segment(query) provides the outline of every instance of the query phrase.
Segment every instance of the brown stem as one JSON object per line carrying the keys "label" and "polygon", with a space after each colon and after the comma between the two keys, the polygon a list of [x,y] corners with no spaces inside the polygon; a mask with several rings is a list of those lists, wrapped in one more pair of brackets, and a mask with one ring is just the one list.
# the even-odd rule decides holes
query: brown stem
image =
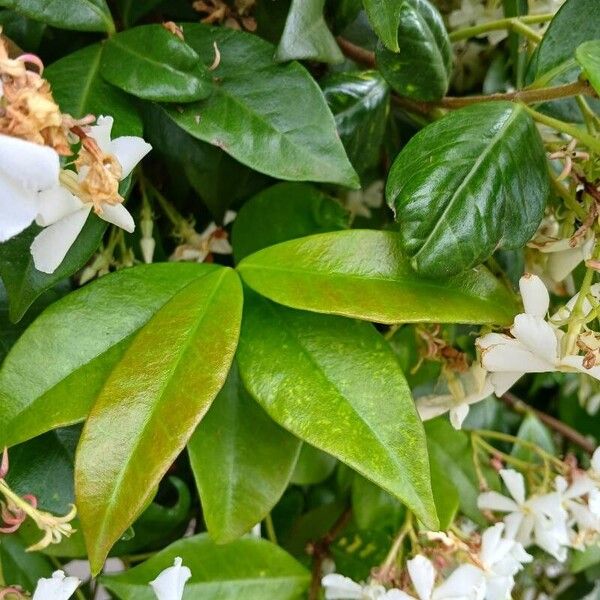
{"label": "brown stem", "polygon": [[581,448],[590,455],[595,451],[596,445],[590,441],[581,434],[561,421],[549,415],[530,406],[520,399],[508,391],[500,398],[506,405],[514,411],[520,414],[525,415],[532,412],[539,420],[571,442]]}
{"label": "brown stem", "polygon": [[348,524],[352,516],[352,512],[351,508],[347,508],[340,516],[326,534],[319,540],[311,545],[310,552],[313,557],[312,576],[308,599],[311,600],[318,600],[321,585],[323,560],[329,555],[329,548],[341,532]]}
{"label": "brown stem", "polygon": [[[395,103],[409,110],[424,114],[435,108],[457,109],[481,102],[500,101],[509,101],[529,103],[536,103],[581,95],[598,96],[594,90],[587,81],[580,80],[573,83],[546,88],[522,90],[511,92],[459,97],[447,96],[436,102],[417,101],[398,95],[393,96]],[[359,46],[338,35],[337,41],[340,48],[346,57],[368,68],[376,68],[376,59],[374,53]]]}

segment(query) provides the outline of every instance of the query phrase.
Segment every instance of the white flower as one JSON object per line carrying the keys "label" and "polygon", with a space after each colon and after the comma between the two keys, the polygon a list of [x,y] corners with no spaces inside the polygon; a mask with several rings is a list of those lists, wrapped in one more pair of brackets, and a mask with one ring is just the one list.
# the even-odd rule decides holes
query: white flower
{"label": "white flower", "polygon": [[485,596],[486,583],[485,578],[480,570],[471,565],[463,565],[459,567],[440,585],[434,589],[436,573],[432,562],[423,555],[418,555],[411,560],[407,561],[407,567],[412,584],[417,594],[417,598],[399,590],[393,600],[483,600]]}
{"label": "white flower", "polygon": [[511,469],[500,470],[500,475],[511,497],[505,496],[495,491],[485,492],[478,497],[478,507],[482,510],[489,510],[508,513],[503,519],[506,526],[506,537],[513,539],[525,547],[529,546],[533,542],[561,562],[565,561],[569,539],[567,525],[567,514],[562,506],[560,494],[555,492],[526,499],[524,478],[521,474]]}
{"label": "white flower", "polygon": [[344,205],[353,217],[359,216],[367,218],[371,218],[372,214],[371,209],[379,208],[383,204],[384,186],[383,180],[377,180],[365,189],[351,191],[346,194]]}
{"label": "white flower", "polygon": [[66,577],[64,572],[60,570],[53,573],[52,578],[43,578],[38,581],[32,600],[69,600],[79,585],[80,579],[73,577]]}
{"label": "white flower", "polygon": [[[452,11],[448,18],[448,22],[451,29],[460,29],[497,20],[503,17],[503,13],[501,5],[480,0],[462,0],[460,9]],[[502,30],[490,31],[480,34],[480,37],[487,37],[491,44],[495,45],[507,37],[507,30]]]}
{"label": "white flower", "polygon": [[455,429],[460,429],[464,420],[468,414],[470,405],[479,402],[492,394],[493,388],[491,381],[487,373],[478,363],[474,363],[469,370],[456,376],[452,375],[455,379],[447,379],[447,390],[442,393],[427,395],[417,398],[416,405],[420,416],[423,421],[430,420],[448,411],[451,423]]}
{"label": "white flower", "polygon": [[[563,332],[549,323],[545,319],[550,300],[548,291],[539,277],[526,273],[520,280],[519,285],[526,313],[516,315],[511,331],[512,337],[503,334],[493,333],[487,334],[477,339],[476,344],[481,353],[481,365],[491,373],[491,381],[497,396],[502,396],[524,373],[537,373],[559,371],[579,371],[600,379],[600,367],[596,366],[589,369],[583,366],[584,356],[563,354],[560,343]],[[575,296],[557,316],[569,315],[576,300]],[[586,301],[584,310],[591,305]]]}
{"label": "white flower", "polygon": [[158,600],[181,600],[186,582],[191,578],[191,572],[189,568],[182,565],[182,559],[176,556],[173,566],[164,570],[149,584],[152,588]]}
{"label": "white flower", "polygon": [[523,568],[521,564],[531,562],[532,558],[524,549],[522,545],[513,539],[502,537],[505,527],[504,523],[499,523],[489,528],[482,534],[482,540],[479,558],[486,581],[486,600],[510,600],[511,596],[510,592],[514,586],[514,575]]}
{"label": "white flower", "polygon": [[[63,186],[58,186],[46,190],[39,194],[39,211],[35,221],[44,228],[36,237],[31,247],[35,268],[46,273],[53,273],[60,264],[80,233],[93,207],[93,203],[88,198],[83,200]],[[121,171],[120,180],[126,178],[141,159],[152,149],[141,137],[125,136],[110,140],[113,121],[112,117],[98,117],[96,126],[90,128],[89,137],[93,138],[102,152],[118,161]],[[132,217],[120,201],[115,203],[103,202],[98,216],[104,220],[131,232],[135,229],[135,225]],[[73,173],[74,186],[83,181],[89,172],[86,166],[80,168],[78,177]]]}
{"label": "white flower", "polygon": [[331,573],[322,578],[321,584],[325,590],[325,596],[326,600],[403,600],[402,592],[396,589],[386,590],[385,587],[377,583],[360,584],[345,576],[335,573]]}
{"label": "white flower", "polygon": [[29,226],[37,215],[37,196],[38,192],[54,188],[59,184],[59,155],[52,148],[14,137],[0,134],[0,242],[3,242],[18,234]]}

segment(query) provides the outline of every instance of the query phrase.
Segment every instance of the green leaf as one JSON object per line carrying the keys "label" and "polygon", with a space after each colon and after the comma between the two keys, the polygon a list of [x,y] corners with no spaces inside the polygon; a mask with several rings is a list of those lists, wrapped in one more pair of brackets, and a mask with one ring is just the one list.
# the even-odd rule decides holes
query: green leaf
{"label": "green leaf", "polygon": [[470,106],[453,112],[423,129],[411,139],[395,160],[388,178],[386,195],[399,223],[403,246],[414,268],[425,275],[435,277],[453,275],[483,262],[499,247],[514,249],[522,247],[532,236],[540,223],[550,191],[547,165],[543,143],[533,121],[520,105],[507,102],[491,102]]}
{"label": "green leaf", "polygon": [[124,93],[105,82],[100,74],[100,70],[103,48],[102,44],[95,44],[72,53],[52,64],[44,71],[44,75],[52,85],[53,94],[61,109],[76,118],[81,118],[91,113],[97,116],[108,115],[114,117],[113,136],[131,135],[142,136],[142,123],[133,100]]}
{"label": "green leaf", "polygon": [[39,47],[46,28],[44,24],[27,18],[15,11],[7,10],[0,11],[0,24],[4,36],[22,48],[26,48],[29,51],[36,51]]}
{"label": "green leaf", "polygon": [[190,568],[192,575],[186,586],[185,597],[207,600],[266,600],[300,600],[308,587],[310,576],[309,572],[279,547],[260,539],[245,538],[226,545],[216,545],[206,534],[179,540],[144,563],[116,576],[102,576],[101,583],[122,600],[154,600],[154,594],[148,583],[167,567],[172,566],[175,557],[181,557],[185,565]]}
{"label": "green leaf", "polygon": [[393,530],[397,530],[404,511],[402,505],[390,494],[370,481],[359,475],[355,475],[352,485],[352,504],[353,516],[359,528],[364,530],[389,528]]}
{"label": "green leaf", "polygon": [[152,319],[159,310],[189,285],[215,273],[217,267],[211,265],[173,264],[164,263],[127,269],[104,277],[72,293],[50,306],[24,333],[9,353],[0,371],[0,447],[14,445],[57,427],[71,424],[83,420],[97,397],[105,381],[121,358],[137,332]]}
{"label": "green leaf", "polygon": [[2,579],[7,586],[21,586],[23,590],[32,593],[36,587],[38,579],[51,577],[54,567],[48,558],[38,553],[27,553],[23,544],[16,535],[1,535],[0,540],[0,583]]}
{"label": "green leaf", "polygon": [[240,380],[237,365],[234,361],[225,385],[187,445],[192,468],[200,495],[204,519],[211,537],[218,543],[231,542],[250,530],[255,524],[263,520],[279,500],[286,488],[298,458],[301,442],[271,420],[247,393]]}
{"label": "green leaf", "polygon": [[360,230],[316,235],[283,243],[260,251],[243,260],[237,268],[246,284],[276,302],[295,308],[354,317],[389,324],[407,322],[510,323],[517,308],[512,294],[482,266],[446,280],[428,280],[414,273],[400,250],[400,235],[392,232]]}
{"label": "green leaf", "polygon": [[236,349],[242,310],[242,289],[235,271],[218,266],[184,287],[156,312],[151,319],[137,334],[107,378],[87,419],[77,451],[75,475],[77,503],[93,573],[99,572],[110,549],[132,523],[151,499],[154,489],[187,442],[224,382]]}
{"label": "green leaf", "polygon": [[418,417],[407,385],[395,357],[383,339],[370,324],[345,319],[291,310],[272,303],[249,292],[245,301],[245,310],[238,356],[242,377],[248,390],[275,421],[308,443],[336,457],[407,504],[430,527],[436,528],[437,520],[431,494],[427,454],[422,425]]}
{"label": "green leaf", "polygon": [[335,458],[328,454],[304,442],[301,447],[300,453],[293,473],[290,482],[299,485],[312,485],[320,483],[329,477],[332,473],[337,462]]}
{"label": "green leaf", "polygon": [[116,2],[125,29],[129,27],[162,3],[162,0],[144,0],[141,2],[138,0],[117,0]]}
{"label": "green leaf", "polygon": [[[235,259],[239,261],[256,251],[281,242],[315,233],[328,232],[347,228],[349,224],[349,213],[337,202],[313,186],[301,183],[280,183],[260,192],[243,205],[234,222],[232,232],[232,242]],[[265,215],[270,217],[265,221]]]}
{"label": "green leaf", "polygon": [[107,81],[128,93],[143,99],[159,102],[190,102],[208,97],[212,91],[212,79],[207,67],[202,63],[197,53],[185,42],[161,25],[156,24],[137,27],[114,35],[105,43],[101,66],[101,74]]}
{"label": "green leaf", "polygon": [[206,101],[176,108],[168,108],[169,115],[177,124],[193,136],[220,148],[241,162],[260,172],[285,180],[330,182],[355,187],[359,185],[358,178],[348,160],[335,130],[334,120],[316,83],[302,66],[295,62],[285,65],[273,63],[273,47],[256,36],[224,28],[213,29],[200,24],[185,24],[186,42],[196,50],[204,62],[210,62],[214,55],[213,43],[217,43],[221,56],[219,67],[212,72],[219,82],[211,95]]}
{"label": "green leaf", "polygon": [[[174,164],[182,169],[191,185],[219,223],[230,205],[253,194],[269,183],[269,178],[250,169],[237,161],[220,149],[193,137],[177,126],[168,116],[165,110],[160,105],[148,103],[144,106],[144,137],[170,164]],[[177,173],[169,169],[169,175],[173,178],[177,178]]]}
{"label": "green leaf", "polygon": [[382,76],[376,71],[364,71],[333,74],[322,83],[323,92],[334,115],[338,131],[352,165],[362,174],[379,163],[381,156],[381,151],[389,110],[389,88]]}
{"label": "green leaf", "polygon": [[398,31],[401,16],[406,0],[364,0],[364,7],[375,32],[386,47],[395,52],[400,51]]}
{"label": "green leaf", "polygon": [[31,242],[42,229],[34,224],[18,235],[4,243],[0,244],[0,275],[6,288],[9,298],[9,319],[14,322],[20,321],[36,299],[59,282],[70,276],[82,268],[99,246],[108,224],[92,213],[88,218],[82,231],[58,268],[51,274],[42,273],[35,268],[30,250]]}
{"label": "green leaf", "polygon": [[[479,524],[485,524],[485,519],[477,507],[477,499],[480,492],[479,484],[473,461],[473,450],[468,436],[465,432],[454,430],[447,420],[438,418],[425,423],[425,428],[430,459],[432,466],[433,485],[437,487],[438,504],[446,503],[446,499],[440,496],[444,488],[441,487],[440,477],[443,473],[447,481],[446,484],[451,484],[458,496],[461,511],[470,519]],[[494,489],[498,487],[498,476],[489,469],[485,469],[485,475],[489,483]],[[450,500],[453,498],[448,498],[448,503],[441,513],[448,516],[452,513]]]}
{"label": "green leaf", "polygon": [[[554,456],[557,451],[550,432],[542,422],[533,414],[528,414],[523,420],[519,428],[517,435],[518,439],[532,443]],[[540,464],[543,462],[539,454],[528,447],[521,444],[515,443],[511,455],[527,462]]]}
{"label": "green leaf", "polygon": [[104,0],[0,0],[0,7],[13,9],[27,17],[51,25],[60,29],[67,29],[83,31],[114,32],[115,28],[109,8]]}
{"label": "green leaf", "polygon": [[[526,82],[536,88],[564,84],[575,81],[581,72],[575,58],[576,49],[585,41],[600,39],[600,22],[598,18],[598,5],[596,0],[567,0],[555,15],[531,58],[526,75]],[[582,117],[575,99],[567,99],[541,105],[541,109],[560,118],[571,121],[581,121]],[[597,110],[600,106],[600,101],[589,99],[590,104]]]}
{"label": "green leaf", "polygon": [[287,18],[283,34],[275,55],[276,60],[282,62],[297,59],[308,59],[333,64],[343,62],[344,57],[325,21],[323,13],[325,0],[293,0]]}
{"label": "green leaf", "polygon": [[384,44],[379,44],[376,50],[377,66],[390,85],[401,95],[421,100],[432,101],[441,99],[448,91],[453,63],[452,47],[441,15],[437,9],[426,0],[403,0],[400,4],[398,37],[400,50],[390,50]]}
{"label": "green leaf", "polygon": [[578,62],[583,69],[586,76],[598,94],[600,91],[600,39],[583,43],[576,49],[576,58]]}
{"label": "green leaf", "polygon": [[440,522],[440,530],[444,531],[448,529],[454,520],[458,511],[460,504],[459,493],[456,486],[445,467],[435,457],[435,452],[431,448],[431,442],[428,437],[428,444],[430,455],[431,481],[434,501]]}

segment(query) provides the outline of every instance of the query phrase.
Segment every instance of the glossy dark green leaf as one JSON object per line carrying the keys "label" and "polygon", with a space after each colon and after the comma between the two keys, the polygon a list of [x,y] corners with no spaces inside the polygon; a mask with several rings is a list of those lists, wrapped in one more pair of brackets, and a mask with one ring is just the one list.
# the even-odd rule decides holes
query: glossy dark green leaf
{"label": "glossy dark green leaf", "polygon": [[392,232],[354,230],[316,235],[290,241],[259,251],[243,260],[237,268],[245,282],[256,291],[277,302],[294,308],[348,316],[384,323],[418,322],[499,323],[511,322],[517,307],[511,293],[482,266],[446,280],[430,280],[416,274],[400,251],[400,235]]}
{"label": "glossy dark green leaf", "polygon": [[54,96],[63,111],[79,119],[91,113],[97,116],[108,115],[114,117],[113,137],[125,135],[142,135],[142,123],[133,100],[121,91],[105,82],[100,73],[103,46],[98,44],[84,48],[62,58],[51,65],[44,71],[44,75],[52,85]]}
{"label": "glossy dark green leaf", "polygon": [[510,249],[520,248],[531,238],[540,223],[550,191],[548,172],[543,143],[533,121],[520,105],[507,102],[492,102],[475,105],[455,111],[426,127],[411,139],[396,159],[389,174],[386,191],[388,203],[395,210],[403,246],[414,268],[425,275],[436,277],[456,274],[483,262],[499,247]]}
{"label": "glossy dark green leaf", "polygon": [[389,528],[396,531],[400,524],[400,520],[405,512],[403,507],[397,499],[381,488],[363,477],[356,475],[352,484],[352,504],[353,516],[358,527],[364,530]]}
{"label": "glossy dark green leaf", "polygon": [[99,393],[85,424],[77,451],[75,475],[77,503],[93,572],[98,574],[109,551],[152,498],[153,491],[183,448],[225,381],[236,348],[242,310],[242,289],[237,275],[228,268],[216,267],[188,284],[157,310],[150,321],[141,328],[110,373]]}
{"label": "glossy dark green leaf", "polygon": [[125,28],[129,27],[162,3],[162,0],[117,0],[118,9]]}
{"label": "glossy dark green leaf", "polygon": [[201,499],[204,519],[211,537],[219,543],[231,542],[250,530],[257,523],[263,520],[281,497],[289,481],[298,457],[301,442],[270,419],[245,390],[239,376],[237,365],[234,361],[225,385],[188,443],[188,452]]}
{"label": "glossy dark green leaf", "polygon": [[[445,474],[447,481],[454,489],[453,497],[457,494],[461,511],[470,519],[480,524],[484,524],[485,520],[477,506],[477,500],[480,490],[479,483],[473,461],[473,451],[468,435],[464,432],[453,429],[449,422],[443,419],[435,419],[425,423],[425,428],[429,453],[432,465],[433,479],[437,479],[439,494],[443,489],[440,484],[438,475]],[[498,476],[489,469],[484,470],[489,483],[494,488],[498,488]],[[441,514],[452,514],[451,510],[443,509]],[[441,504],[446,501],[440,497],[437,502]]]}
{"label": "glossy dark green leaf", "polygon": [[181,557],[185,565],[190,568],[192,575],[186,586],[184,597],[206,600],[278,600],[300,600],[308,587],[310,579],[310,573],[294,559],[277,546],[260,539],[245,538],[226,545],[216,545],[206,534],[179,540],[144,563],[116,576],[105,576],[101,578],[102,583],[122,600],[154,600],[154,594],[148,583],[167,567],[172,566],[175,557]]}
{"label": "glossy dark green leaf", "polygon": [[93,214],[88,217],[82,232],[68,252],[64,260],[54,273],[50,274],[42,273],[35,268],[30,250],[31,243],[41,229],[34,224],[17,236],[0,245],[0,273],[9,298],[9,319],[14,322],[20,321],[36,299],[59,282],[82,268],[97,249],[107,228],[107,223]]}
{"label": "glossy dark green leaf", "polygon": [[21,586],[24,590],[32,594],[36,586],[38,579],[50,577],[55,569],[51,561],[46,557],[38,553],[26,553],[26,547],[16,535],[1,535],[0,540],[0,580],[10,586]]}
{"label": "glossy dark green leaf", "polygon": [[24,333],[8,355],[0,371],[0,446],[10,446],[34,437],[51,429],[83,420],[97,397],[105,381],[132,341],[134,334],[150,321],[159,310],[189,285],[215,273],[216,266],[184,264],[157,264],[123,270],[105,277],[72,293],[49,307]]}
{"label": "glossy dark green leaf", "polygon": [[213,60],[214,54],[213,43],[217,43],[221,56],[219,67],[212,72],[218,82],[212,95],[205,101],[176,108],[168,108],[169,114],[175,122],[193,136],[220,148],[241,162],[261,172],[286,180],[331,182],[358,188],[358,178],[350,164],[335,130],[334,120],[316,83],[302,66],[294,62],[285,65],[273,63],[273,47],[256,36],[224,28],[213,29],[200,24],[184,24],[186,42],[195,49],[206,64]]}
{"label": "glossy dark green leaf", "polygon": [[382,76],[376,71],[363,71],[333,74],[322,83],[323,92],[334,115],[338,131],[350,160],[357,171],[362,174],[379,163],[381,156],[381,150],[389,109],[389,88]]}
{"label": "glossy dark green leaf", "polygon": [[299,485],[313,485],[321,482],[328,478],[332,473],[337,462],[334,457],[306,443],[303,442],[294,471],[291,478],[290,482]]}
{"label": "glossy dark green leaf", "polygon": [[583,69],[586,76],[598,94],[600,91],[600,39],[583,43],[576,49],[576,58],[578,62]]}
{"label": "glossy dark green leaf", "polygon": [[325,0],[292,0],[285,26],[276,54],[276,59],[281,62],[298,59],[308,59],[328,63],[343,63],[344,57],[334,37],[328,27],[323,14]]}
{"label": "glossy dark green leaf", "polygon": [[32,51],[36,51],[39,46],[46,27],[44,24],[30,19],[15,11],[9,10],[4,10],[0,12],[0,23],[3,35],[22,48]]}
{"label": "glossy dark green leaf", "polygon": [[436,527],[437,521],[431,493],[428,462],[422,425],[416,413],[410,392],[395,357],[381,336],[369,324],[336,317],[296,311],[280,306],[249,292],[246,298],[243,324],[238,356],[242,377],[248,390],[274,420],[308,443],[338,458],[403,501],[430,527]]}
{"label": "glossy dark green leaf", "polygon": [[401,16],[406,0],[364,0],[364,6],[374,30],[385,46],[394,52],[398,52],[400,48],[399,43],[398,29]]}
{"label": "glossy dark green leaf", "polygon": [[9,8],[17,11],[25,16],[35,20],[40,21],[61,29],[69,29],[83,31],[114,32],[114,25],[110,11],[105,0],[0,0],[0,7]]}
{"label": "glossy dark green leaf", "polygon": [[401,95],[421,100],[431,101],[441,99],[446,93],[449,86],[453,60],[451,44],[442,17],[437,9],[427,0],[401,0],[399,10],[399,21],[398,38],[400,47],[398,51],[389,50],[383,43],[378,46],[376,52],[377,67],[390,85]]}
{"label": "glossy dark green leaf", "polygon": [[334,543],[331,547],[331,554],[336,566],[336,572],[342,573],[355,581],[367,581],[372,575],[372,571],[380,566],[385,560],[393,541],[393,537],[388,530],[377,529],[373,530],[354,530],[349,527]]}
{"label": "glossy dark green leaf", "polygon": [[337,202],[313,186],[301,183],[279,183],[259,193],[243,205],[234,222],[232,232],[232,242],[235,259],[239,261],[256,251],[278,243],[316,233],[334,231],[347,228],[349,224],[349,213]]}
{"label": "glossy dark green leaf", "polygon": [[[217,147],[194,138],[176,125],[161,106],[149,103],[144,106],[144,137],[154,147],[154,152],[159,153],[169,162],[181,167],[191,185],[209,209],[217,222],[221,221],[227,209],[234,203],[255,193],[269,183],[269,178],[245,166]],[[171,178],[178,176],[170,171]]]}
{"label": "glossy dark green leaf", "polygon": [[146,100],[161,102],[190,102],[208,97],[212,91],[212,76],[196,52],[184,41],[161,25],[156,24],[137,27],[120,33],[112,37],[106,42],[102,56],[101,71],[103,77],[112,84],[126,92]]}
{"label": "glossy dark green leaf", "polygon": [[[531,58],[526,75],[526,82],[536,88],[562,84],[575,81],[580,74],[581,70],[575,58],[576,49],[583,43],[590,40],[600,39],[600,19],[598,19],[598,5],[596,0],[567,0],[558,11],[550,23],[541,42]],[[567,99],[542,105],[541,109],[566,120],[581,121],[582,117],[575,99]],[[600,106],[600,102],[589,100],[597,110]]]}

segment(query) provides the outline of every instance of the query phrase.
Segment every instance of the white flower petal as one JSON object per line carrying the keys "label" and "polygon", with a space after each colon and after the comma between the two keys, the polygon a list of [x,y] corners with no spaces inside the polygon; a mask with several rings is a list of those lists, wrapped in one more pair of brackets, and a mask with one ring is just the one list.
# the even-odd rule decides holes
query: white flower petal
{"label": "white flower petal", "polygon": [[173,566],[164,570],[149,584],[152,588],[158,600],[181,600],[186,582],[191,578],[191,573],[189,568],[182,565],[182,558],[175,558]]}
{"label": "white flower petal", "polygon": [[53,573],[52,578],[43,578],[38,581],[32,600],[68,600],[76,590],[80,583],[79,579],[72,577],[66,577],[64,572],[60,570]]}
{"label": "white flower petal", "polygon": [[326,600],[361,600],[362,596],[362,586],[349,578],[336,573],[332,573],[323,577],[321,583],[325,590],[325,594]]}
{"label": "white flower petal", "polygon": [[583,366],[584,356],[568,355],[561,359],[560,366],[567,366],[577,370],[594,378],[600,380],[600,366],[595,366],[591,368],[587,368]]}
{"label": "white flower petal", "polygon": [[482,535],[480,557],[484,565],[489,567],[503,557],[497,555],[505,525],[502,523],[498,523],[493,526],[486,529]]}
{"label": "white flower petal", "polygon": [[435,569],[432,562],[423,555],[418,555],[407,562],[407,567],[414,588],[420,600],[430,600],[435,581]]}
{"label": "white flower petal", "polygon": [[37,197],[35,192],[29,190],[10,178],[0,173],[0,242],[3,242],[20,233],[30,225],[35,217],[37,212]]}
{"label": "white flower petal", "polygon": [[[514,511],[504,517],[504,522],[506,526],[505,533],[505,538],[510,539],[517,540],[522,532],[523,526],[525,519],[524,514],[519,511]],[[518,542],[524,545],[528,545],[529,540],[525,541],[521,537]],[[529,534],[533,525],[532,523],[528,528]]]}
{"label": "white flower petal", "polygon": [[519,282],[520,291],[526,313],[544,319],[548,311],[550,302],[550,298],[546,287],[542,281],[538,276],[532,274],[526,273],[521,278]]}
{"label": "white flower petal", "polygon": [[10,136],[0,134],[0,178],[7,176],[30,191],[35,192],[57,186],[59,182],[59,173],[60,167],[58,154],[52,148]]}
{"label": "white flower petal", "polygon": [[99,116],[96,121],[96,125],[90,127],[89,135],[93,138],[104,153],[110,153],[111,133],[114,121],[113,117],[107,116]]}
{"label": "white flower petal", "polygon": [[512,599],[511,592],[515,584],[513,576],[500,576],[498,577],[492,577],[487,580],[486,585],[486,600],[507,600]]}
{"label": "white flower petal", "polygon": [[113,154],[118,160],[122,168],[122,179],[126,178],[140,161],[151,151],[152,146],[146,142],[141,137],[129,136],[122,136],[110,142],[109,153]]}
{"label": "white flower petal", "polygon": [[519,505],[523,504],[525,501],[525,482],[522,474],[512,469],[501,469],[499,473],[506,487],[511,495]]}
{"label": "white flower petal", "polygon": [[490,374],[490,380],[496,396],[500,397],[508,391],[525,373],[519,372],[502,372],[498,371]]}
{"label": "white flower petal", "polygon": [[61,186],[57,186],[44,191],[41,191],[38,195],[38,212],[36,218],[37,224],[41,226],[48,226],[60,220],[68,215],[81,209],[84,205],[79,198],[74,195],[65,188]]}
{"label": "white flower petal", "polygon": [[81,231],[91,210],[90,206],[85,206],[78,211],[67,216],[42,230],[36,237],[31,246],[31,251],[36,269],[45,273],[53,273],[61,263]]}
{"label": "white flower petal", "polygon": [[517,341],[512,339],[503,344],[493,345],[484,350],[481,355],[481,363],[484,368],[491,372],[501,371],[514,373],[519,372],[523,373],[530,372],[546,372],[554,370],[554,366],[542,358],[537,356],[532,352]]}
{"label": "white flower petal", "polygon": [[383,600],[415,600],[415,598],[402,591],[398,589],[391,589],[386,592],[381,598]]}
{"label": "white flower petal", "polygon": [[463,565],[454,570],[450,575],[433,593],[432,600],[448,600],[457,598],[461,598],[477,600],[483,600],[485,593],[485,576],[480,570],[471,565]]}
{"label": "white flower petal", "polygon": [[210,243],[210,251],[214,253],[226,255],[232,254],[233,249],[229,242],[226,238],[213,238]]}
{"label": "white flower petal", "polygon": [[518,510],[518,505],[510,498],[494,491],[484,492],[478,496],[477,505],[480,510],[489,510],[503,512],[513,512]]}
{"label": "white flower petal", "polygon": [[460,430],[463,423],[469,412],[469,404],[464,403],[459,405],[452,408],[449,413],[451,423],[455,430]]}
{"label": "white flower petal", "polygon": [[553,366],[556,362],[558,358],[558,342],[556,332],[552,326],[542,319],[528,314],[520,314],[515,317],[511,332],[516,339],[538,357],[548,362],[549,366]]}
{"label": "white flower petal", "polygon": [[131,233],[135,230],[135,223],[129,211],[121,204],[111,205],[105,202],[102,206],[102,211],[98,216],[102,219],[119,227]]}
{"label": "white flower petal", "polygon": [[584,259],[582,248],[571,248],[569,247],[563,251],[555,252],[549,255],[547,265],[547,271],[551,278],[556,282],[562,282]]}
{"label": "white flower petal", "polygon": [[452,395],[448,394],[444,395],[430,395],[422,396],[416,399],[416,405],[420,418],[424,421],[430,420],[447,412],[454,404],[454,399]]}
{"label": "white flower petal", "polygon": [[591,461],[592,470],[595,471],[599,476],[600,474],[600,447],[598,447],[594,452]]}

